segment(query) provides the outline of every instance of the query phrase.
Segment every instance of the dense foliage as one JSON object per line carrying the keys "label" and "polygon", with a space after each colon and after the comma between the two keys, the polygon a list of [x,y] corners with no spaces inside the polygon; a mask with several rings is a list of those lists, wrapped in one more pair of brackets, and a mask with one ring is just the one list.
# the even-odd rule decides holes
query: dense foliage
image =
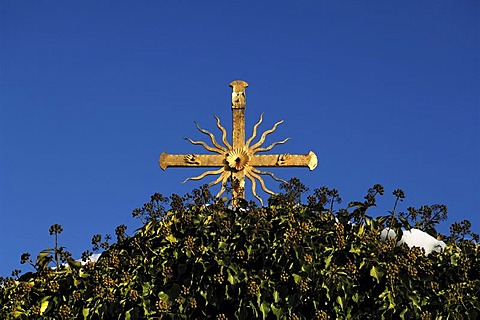
{"label": "dense foliage", "polygon": [[[397,204],[405,197],[401,190],[394,190],[393,209],[385,216],[373,218],[367,214],[370,207],[375,206],[376,197],[384,193],[382,186],[376,185],[368,191],[364,201],[351,203],[344,209],[335,209],[342,201],[337,191],[322,187],[308,197],[308,204],[300,204],[301,195],[306,189],[296,178],[283,185],[284,194],[272,197],[267,207],[259,208],[253,203],[242,203],[242,208],[231,209],[227,200],[213,200],[206,186],[184,197],[174,195],[169,198],[156,194],[141,208],[134,210],[133,215],[145,223],[131,238],[122,225],[116,229],[117,243],[109,244],[110,237],[93,236],[93,249],[105,249],[98,262],[83,265],[73,260],[58,242],[58,235],[63,231],[60,225],[53,225],[49,233],[55,236],[55,246],[40,253],[34,262],[27,253],[22,256],[22,262],[31,264],[36,270],[20,277],[17,269],[10,278],[3,279],[0,288],[0,318],[57,319],[81,318],[92,319],[187,318],[246,319],[261,318],[276,319],[378,319],[382,318],[423,319],[475,319],[479,317],[480,261],[478,235],[471,233],[468,221],[452,225],[447,247],[443,252],[426,255],[419,249],[396,245],[402,234],[401,230],[415,226],[435,235],[435,225],[446,217],[446,208],[440,205],[426,206],[397,213]],[[398,238],[382,241],[379,235],[384,227],[395,229]],[[91,254],[87,250],[83,258]]]}

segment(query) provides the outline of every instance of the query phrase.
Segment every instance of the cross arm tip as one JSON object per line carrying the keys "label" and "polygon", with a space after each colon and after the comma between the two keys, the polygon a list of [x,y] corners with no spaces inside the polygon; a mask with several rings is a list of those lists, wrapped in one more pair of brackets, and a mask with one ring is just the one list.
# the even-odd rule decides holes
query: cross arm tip
{"label": "cross arm tip", "polygon": [[159,158],[159,165],[162,170],[165,170],[167,167],[168,166],[166,162],[166,157],[169,155],[165,152],[166,151],[162,152]]}
{"label": "cross arm tip", "polygon": [[316,154],[312,151],[310,151],[308,155],[310,156],[310,160],[309,161],[308,166],[311,171],[315,169],[317,165],[318,161]]}

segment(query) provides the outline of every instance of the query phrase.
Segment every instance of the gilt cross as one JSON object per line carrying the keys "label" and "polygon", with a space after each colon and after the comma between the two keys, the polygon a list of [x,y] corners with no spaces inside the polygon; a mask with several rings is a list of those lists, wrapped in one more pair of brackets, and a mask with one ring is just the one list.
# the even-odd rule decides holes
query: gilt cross
{"label": "gilt cross", "polygon": [[160,167],[164,170],[168,167],[217,167],[217,170],[206,171],[198,176],[189,178],[184,181],[193,180],[199,180],[209,175],[219,175],[217,179],[211,182],[209,187],[221,183],[221,188],[216,197],[220,197],[225,190],[227,182],[230,181],[232,188],[233,204],[237,203],[237,199],[245,197],[245,177],[251,181],[252,187],[252,193],[260,202],[263,207],[263,202],[256,192],[256,180],[265,192],[272,195],[276,193],[267,189],[261,175],[268,175],[275,180],[284,182],[284,180],[277,178],[273,173],[259,170],[256,167],[308,167],[311,171],[317,166],[317,156],[311,151],[307,154],[300,155],[288,154],[257,154],[270,150],[277,145],[285,143],[289,138],[274,143],[267,147],[261,147],[267,135],[275,131],[277,127],[284,120],[277,122],[271,129],[264,131],[257,143],[252,143],[257,134],[257,129],[262,121],[262,115],[253,128],[253,135],[245,142],[245,119],[246,97],[245,92],[248,85],[245,81],[237,80],[230,83],[232,90],[232,144],[227,141],[227,134],[218,117],[214,116],[222,135],[222,146],[212,133],[203,129],[196,123],[198,130],[209,137],[213,147],[202,141],[194,141],[189,138],[185,138],[192,144],[201,146],[214,154],[169,154],[164,152],[160,155],[159,162]]}

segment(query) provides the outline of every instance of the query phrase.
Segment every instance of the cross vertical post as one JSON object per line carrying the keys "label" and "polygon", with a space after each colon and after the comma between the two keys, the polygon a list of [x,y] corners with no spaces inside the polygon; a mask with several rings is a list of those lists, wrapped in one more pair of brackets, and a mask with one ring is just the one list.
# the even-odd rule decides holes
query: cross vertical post
{"label": "cross vertical post", "polygon": [[[244,148],[245,142],[245,119],[246,97],[245,91],[248,85],[245,81],[237,80],[230,83],[230,87],[232,87],[232,149],[240,151]],[[232,193],[234,204],[238,198],[245,198],[245,174],[244,170],[232,172]]]}

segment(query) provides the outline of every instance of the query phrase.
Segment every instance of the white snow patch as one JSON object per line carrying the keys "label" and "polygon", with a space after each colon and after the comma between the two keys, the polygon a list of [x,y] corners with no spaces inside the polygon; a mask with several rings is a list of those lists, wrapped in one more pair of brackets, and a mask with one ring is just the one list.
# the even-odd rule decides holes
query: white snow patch
{"label": "white snow patch", "polygon": [[91,262],[95,263],[97,262],[101,255],[101,253],[95,253],[97,254],[93,254],[87,259],[89,260],[85,262],[82,260],[80,259],[75,261],[79,261],[83,264],[81,265],[85,265],[87,262]]}
{"label": "white snow patch", "polygon": [[[413,229],[403,231],[402,239],[398,241],[397,246],[406,243],[410,248],[415,247],[424,248],[426,256],[433,251],[439,252],[443,250],[446,246],[445,242],[436,239],[425,232],[419,229],[411,228]],[[387,228],[382,231],[380,236],[383,241],[388,237],[389,239],[397,237],[394,230]]]}
{"label": "white snow patch", "polygon": [[[81,259],[74,260],[77,262],[80,262],[82,266],[90,262],[96,263],[100,257],[102,253],[95,253],[97,254],[92,254],[89,256],[87,261],[84,261]],[[62,266],[67,267],[69,267],[68,263],[63,263]],[[55,266],[50,268],[53,270],[55,270],[58,268]]]}
{"label": "white snow patch", "polygon": [[396,237],[396,235],[395,231],[389,228],[383,229],[380,235],[382,241],[385,241],[388,236],[388,239],[391,239]]}

